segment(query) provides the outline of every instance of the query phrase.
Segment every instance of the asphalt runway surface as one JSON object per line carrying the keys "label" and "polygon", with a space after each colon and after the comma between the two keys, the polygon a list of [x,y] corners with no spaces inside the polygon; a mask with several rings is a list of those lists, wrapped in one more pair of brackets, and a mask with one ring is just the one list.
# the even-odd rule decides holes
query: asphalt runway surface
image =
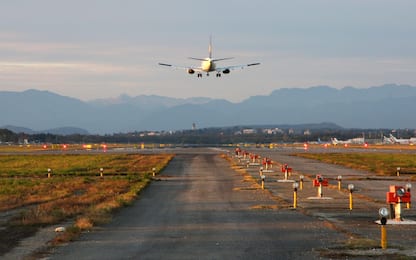
{"label": "asphalt runway surface", "polygon": [[184,149],[187,151],[178,154],[149,187],[141,193],[139,199],[131,206],[120,210],[109,224],[99,227],[88,233],[83,233],[78,240],[54,249],[48,259],[323,259],[329,247],[341,246],[348,238],[348,234],[338,231],[331,226],[327,220],[291,208],[290,203],[267,190],[262,190],[259,185],[249,178],[249,174],[232,169],[229,162],[218,156],[219,151],[208,149]]}
{"label": "asphalt runway surface", "polygon": [[[414,150],[390,150],[315,148],[306,150],[294,147],[283,147],[276,149],[252,149],[251,151],[263,157],[271,158],[275,163],[271,173],[266,173],[266,182],[265,186],[272,194],[289,202],[293,202],[293,182],[280,182],[285,178],[280,168],[282,164],[287,164],[294,169],[288,180],[299,181],[299,175],[305,175],[304,189],[297,192],[298,202],[298,210],[308,215],[330,222],[334,229],[349,236],[345,247],[336,249],[333,255],[343,259],[347,256],[351,259],[366,259],[373,257],[387,259],[416,259],[416,210],[413,205],[408,209],[402,203],[402,218],[413,222],[409,225],[404,225],[388,219],[387,232],[388,250],[380,250],[380,226],[374,223],[379,217],[378,210],[382,207],[390,208],[386,201],[386,194],[389,190],[389,185],[404,186],[413,181],[412,175],[403,174],[398,177],[393,175],[389,176],[378,176],[374,173],[347,168],[339,165],[328,164],[317,161],[294,156],[295,153],[318,153],[339,152],[348,153],[361,152],[384,153],[414,153]],[[323,188],[324,199],[309,199],[313,197],[318,197],[317,187],[313,187],[312,182],[318,173],[329,180],[329,186]],[[347,188],[348,183],[355,186],[353,193],[353,209],[349,211],[349,192]],[[259,181],[259,167],[249,167],[246,171]],[[367,250],[359,250],[361,246],[365,249],[367,247],[360,245],[362,241],[371,241],[376,245]],[[338,190],[337,176],[342,175],[341,190]],[[358,242],[358,244],[350,250],[349,244]]]}

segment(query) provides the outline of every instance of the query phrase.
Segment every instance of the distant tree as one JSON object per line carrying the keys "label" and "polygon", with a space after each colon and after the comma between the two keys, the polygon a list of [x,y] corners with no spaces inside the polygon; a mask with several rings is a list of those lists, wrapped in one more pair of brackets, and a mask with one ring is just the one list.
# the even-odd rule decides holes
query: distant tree
{"label": "distant tree", "polygon": [[18,140],[18,135],[11,131],[7,129],[0,129],[0,141],[1,143],[10,142],[16,143]]}

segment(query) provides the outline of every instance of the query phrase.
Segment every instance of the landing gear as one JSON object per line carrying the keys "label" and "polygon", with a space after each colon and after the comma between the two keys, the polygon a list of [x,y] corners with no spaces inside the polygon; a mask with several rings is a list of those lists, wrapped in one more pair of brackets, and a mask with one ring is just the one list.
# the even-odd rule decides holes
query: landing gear
{"label": "landing gear", "polygon": [[197,73],[197,77],[200,78],[202,78],[202,73]]}
{"label": "landing gear", "polygon": [[216,76],[217,77],[221,77],[221,73],[217,73]]}

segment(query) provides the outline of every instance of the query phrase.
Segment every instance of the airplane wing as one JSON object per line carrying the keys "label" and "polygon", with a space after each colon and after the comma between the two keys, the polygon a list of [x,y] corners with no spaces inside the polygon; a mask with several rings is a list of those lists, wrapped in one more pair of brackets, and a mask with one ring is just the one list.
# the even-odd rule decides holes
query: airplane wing
{"label": "airplane wing", "polygon": [[235,65],[223,67],[219,67],[215,69],[218,72],[224,72],[237,69],[245,69],[243,68],[253,66],[260,65],[260,63],[249,63],[251,64]]}
{"label": "airplane wing", "polygon": [[185,71],[189,74],[194,74],[196,72],[198,77],[202,77],[202,72],[204,72],[202,68],[200,67],[193,67],[189,66],[189,67],[178,66],[170,64],[164,63],[158,63],[159,65],[169,67],[180,69],[186,70]]}
{"label": "airplane wing", "polygon": [[158,63],[158,65],[163,66],[179,69],[183,69],[188,71],[188,73],[191,71],[202,72],[202,68],[200,67],[193,67],[189,66],[189,67],[180,66],[164,63]]}

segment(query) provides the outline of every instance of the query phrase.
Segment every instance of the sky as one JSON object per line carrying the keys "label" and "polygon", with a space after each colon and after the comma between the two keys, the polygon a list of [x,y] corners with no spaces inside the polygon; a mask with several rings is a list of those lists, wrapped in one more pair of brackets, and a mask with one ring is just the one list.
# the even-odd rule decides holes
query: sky
{"label": "sky", "polygon": [[[140,0],[1,0],[0,5],[0,91],[22,91],[28,89],[45,90],[86,101],[101,98],[114,98],[124,94],[132,96],[145,95],[157,95],[180,98],[197,97],[222,98],[236,103],[255,95],[268,95],[274,90],[282,88],[303,88],[320,85],[326,85],[338,88],[349,86],[360,88],[383,85],[389,83],[416,85],[416,0],[255,0],[204,1],[186,0],[167,1],[163,0],[144,1]],[[230,57],[235,59],[221,62],[220,65],[236,65],[258,62],[262,65],[234,71],[220,78],[213,75],[201,79],[182,70],[159,66],[158,62],[169,63],[181,66],[199,66],[199,62],[187,57],[207,57],[210,34],[213,40],[213,54],[215,58]]]}

